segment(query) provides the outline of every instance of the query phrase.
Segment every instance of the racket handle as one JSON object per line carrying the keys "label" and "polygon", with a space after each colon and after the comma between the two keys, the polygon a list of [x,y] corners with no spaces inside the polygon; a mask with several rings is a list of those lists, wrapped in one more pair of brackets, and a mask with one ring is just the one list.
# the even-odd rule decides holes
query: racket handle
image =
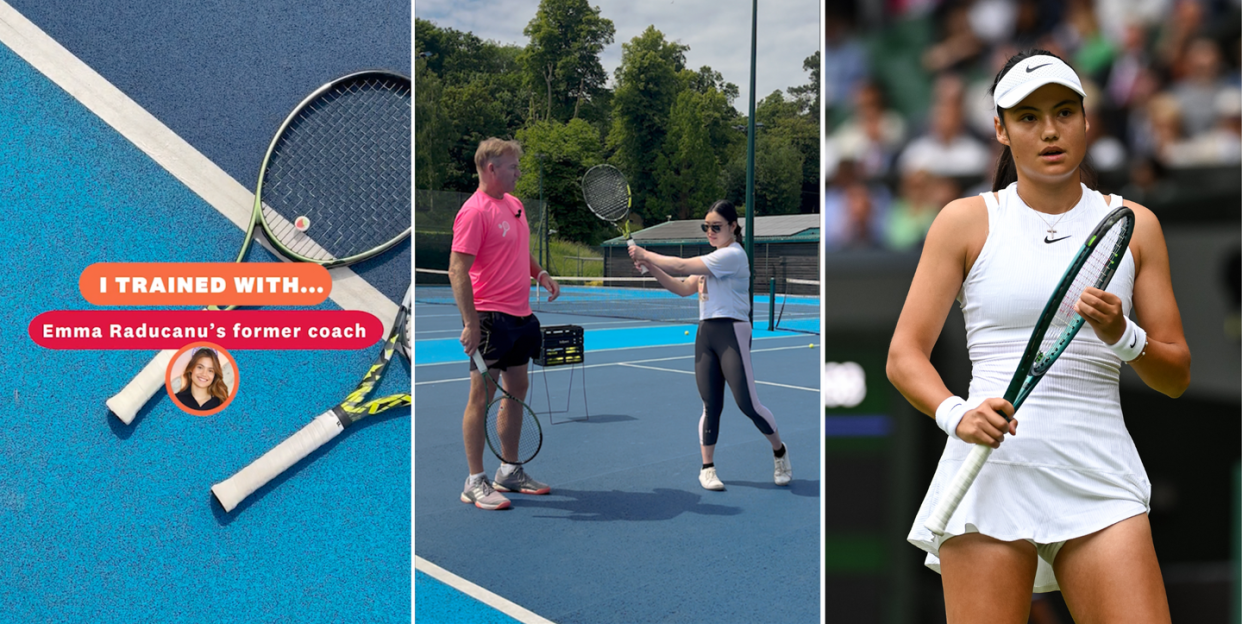
{"label": "racket handle", "polygon": [[344,429],[339,417],[330,410],[316,418],[302,429],[229,478],[212,486],[211,491],[226,512],[233,510],[237,505],[255,491],[336,436]]}
{"label": "racket handle", "polygon": [[[635,240],[629,239],[626,245],[631,247],[636,246]],[[646,274],[650,271],[644,266],[641,266],[640,269],[641,273]]]}
{"label": "racket handle", "polygon": [[950,518],[955,512],[993,450],[989,445],[975,445],[955,475],[946,492],[940,499],[924,526],[929,530],[938,535],[943,534]]}
{"label": "racket handle", "polygon": [[106,401],[107,407],[124,423],[128,425],[132,422],[138,412],[156,393],[160,387],[164,385],[166,370],[176,351],[172,350],[163,350],[158,353],[121,391]]}

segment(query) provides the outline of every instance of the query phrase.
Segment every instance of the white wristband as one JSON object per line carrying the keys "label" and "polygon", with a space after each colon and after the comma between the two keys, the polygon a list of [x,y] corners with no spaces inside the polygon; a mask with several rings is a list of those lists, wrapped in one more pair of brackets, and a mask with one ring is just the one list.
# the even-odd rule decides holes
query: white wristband
{"label": "white wristband", "polygon": [[965,414],[969,409],[965,400],[956,396],[950,396],[942,402],[936,411],[935,420],[938,426],[948,434],[950,438],[961,440],[956,433],[957,428]]}
{"label": "white wristband", "polygon": [[550,275],[547,270],[541,270],[541,272],[537,275],[535,279],[537,284],[540,282],[540,278],[545,274],[549,274]]}
{"label": "white wristband", "polygon": [[1143,354],[1147,345],[1147,335],[1145,331],[1126,316],[1126,328],[1121,338],[1114,344],[1107,346],[1124,362],[1129,362]]}

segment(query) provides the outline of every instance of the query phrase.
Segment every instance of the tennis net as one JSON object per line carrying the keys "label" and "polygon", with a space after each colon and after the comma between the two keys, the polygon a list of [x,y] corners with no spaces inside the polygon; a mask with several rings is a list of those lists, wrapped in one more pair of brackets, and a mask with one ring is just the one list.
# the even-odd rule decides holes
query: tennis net
{"label": "tennis net", "polygon": [[[698,297],[680,297],[666,290],[653,277],[554,277],[560,287],[560,296],[549,303],[546,291],[531,282],[530,305],[535,312],[679,323],[696,323],[699,319]],[[757,288],[754,305],[757,312],[766,309],[769,314],[768,325],[770,329],[819,333],[819,287],[817,281],[786,279],[777,281],[782,290],[778,296],[772,287],[766,294]],[[415,269],[415,304],[455,305],[446,270]]]}

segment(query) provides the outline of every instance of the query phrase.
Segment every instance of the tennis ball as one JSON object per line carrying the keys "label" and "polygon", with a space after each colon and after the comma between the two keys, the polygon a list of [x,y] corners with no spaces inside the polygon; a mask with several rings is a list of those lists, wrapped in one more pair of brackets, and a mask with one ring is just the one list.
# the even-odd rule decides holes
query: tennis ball
{"label": "tennis ball", "polygon": [[683,333],[685,333],[685,335],[689,335],[689,331],[687,330]]}
{"label": "tennis ball", "polygon": [[814,343],[811,343],[809,346],[808,344],[809,348],[814,348]]}

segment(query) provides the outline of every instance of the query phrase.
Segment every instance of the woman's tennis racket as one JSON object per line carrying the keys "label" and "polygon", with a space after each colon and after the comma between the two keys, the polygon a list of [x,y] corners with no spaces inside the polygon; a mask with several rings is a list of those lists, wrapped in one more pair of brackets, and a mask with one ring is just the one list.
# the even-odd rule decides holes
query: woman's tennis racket
{"label": "woman's tennis racket", "polygon": [[[1064,351],[1083,325],[1084,319],[1074,311],[1074,307],[1085,287],[1103,289],[1107,287],[1124,255],[1134,229],[1135,217],[1130,208],[1120,207],[1108,214],[1090,234],[1066,271],[1042,312],[1004,397],[1017,410],[1051,366]],[[925,527],[937,534],[943,534],[948,522],[993,450],[989,445],[976,445],[961,466],[926,522]]]}
{"label": "woman's tennis racket", "polygon": [[229,478],[212,486],[211,491],[226,512],[234,509],[242,500],[299,461],[339,434],[347,427],[368,416],[411,404],[410,392],[400,393],[367,401],[368,396],[379,383],[395,351],[408,358],[409,344],[401,344],[410,339],[408,330],[412,291],[412,286],[406,294],[388,335],[382,345],[380,353],[358,385],[340,404],[317,417],[302,429]]}
{"label": "woman's tennis racket", "polygon": [[[327,268],[346,266],[376,256],[409,237],[411,230],[410,208],[411,196],[411,83],[407,77],[385,71],[366,71],[345,76],[322,86],[301,102],[280,126],[267,151],[260,170],[253,211],[237,260],[242,263],[259,229],[278,252],[293,261],[317,263]],[[127,425],[164,383],[165,370],[176,350],[161,351],[125,388],[105,402],[112,412]],[[235,308],[211,306],[212,310]]]}
{"label": "woman's tennis racket", "polygon": [[471,356],[484,379],[484,388],[486,393],[486,385],[490,380],[501,393],[488,404],[485,424],[487,445],[497,458],[504,462],[515,465],[525,464],[533,459],[541,449],[543,439],[542,430],[535,412],[525,403],[505,390],[498,380],[492,377],[480,353],[477,351]]}
{"label": "woman's tennis racket", "polygon": [[[630,237],[628,215],[631,209],[631,193],[627,182],[621,171],[610,165],[603,164],[592,167],[583,177],[581,184],[585,201],[592,212],[598,217],[619,227],[629,246],[636,245]],[[640,267],[643,274],[648,272],[645,267]]]}

